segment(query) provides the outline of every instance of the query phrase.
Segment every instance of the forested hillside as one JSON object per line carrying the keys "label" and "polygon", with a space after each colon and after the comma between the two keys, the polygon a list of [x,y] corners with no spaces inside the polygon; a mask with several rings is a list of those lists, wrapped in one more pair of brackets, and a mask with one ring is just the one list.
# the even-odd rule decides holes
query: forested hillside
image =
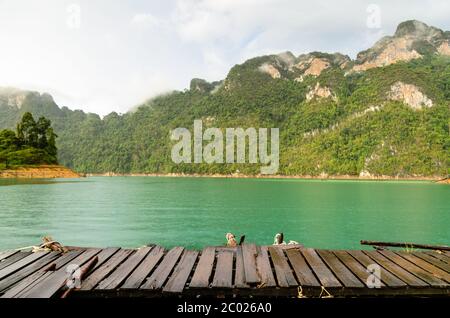
{"label": "forested hillside", "polygon": [[450,115],[450,34],[416,21],[408,21],[399,25],[395,35],[383,38],[370,49],[359,54],[355,61],[343,55],[316,52],[296,57],[290,52],[254,58],[232,68],[224,80],[212,83],[199,79],[192,80],[190,89],[153,98],[133,111],[122,115],[112,113],[102,119],[97,115],[58,107],[49,95],[10,89],[0,89],[0,128],[13,128],[25,112],[31,112],[36,118],[44,116],[51,120],[58,138],[59,162],[79,172],[156,173],[235,173],[258,174],[260,165],[244,164],[173,164],[170,155],[171,147],[170,130],[180,126],[192,129],[194,119],[203,119],[204,127],[276,127],[280,129],[280,175],[338,175],[445,176],[449,173],[450,153],[449,121]]}

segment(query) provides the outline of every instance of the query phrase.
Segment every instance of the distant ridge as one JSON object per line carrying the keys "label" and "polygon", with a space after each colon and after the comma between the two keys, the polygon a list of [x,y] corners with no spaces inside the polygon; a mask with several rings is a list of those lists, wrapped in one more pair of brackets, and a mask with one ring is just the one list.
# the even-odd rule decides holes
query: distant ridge
{"label": "distant ridge", "polygon": [[296,56],[289,52],[252,58],[232,68],[225,79],[210,83],[202,79],[193,79],[188,90],[169,94],[151,99],[131,112],[123,115],[112,113],[102,119],[97,115],[58,107],[50,95],[13,89],[0,89],[0,128],[12,128],[25,111],[51,119],[58,135],[59,162],[78,171],[89,173],[131,173],[234,174],[238,172],[249,175],[258,174],[258,168],[251,165],[176,165],[170,159],[169,130],[178,127],[190,127],[194,119],[201,119],[214,127],[279,127],[281,132],[280,175],[332,176],[341,175],[372,177],[381,176],[443,178],[449,174],[449,149],[450,145],[448,121],[450,117],[450,33],[416,20],[409,20],[399,24],[394,35],[383,37],[370,48],[359,53],[354,61],[344,54],[315,52]]}

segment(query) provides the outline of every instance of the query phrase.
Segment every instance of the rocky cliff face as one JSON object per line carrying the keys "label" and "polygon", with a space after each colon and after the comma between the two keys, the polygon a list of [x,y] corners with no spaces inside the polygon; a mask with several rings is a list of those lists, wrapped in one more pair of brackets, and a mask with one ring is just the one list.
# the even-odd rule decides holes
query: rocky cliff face
{"label": "rocky cliff face", "polygon": [[22,105],[27,96],[30,92],[14,88],[13,88],[4,87],[0,88],[0,105],[3,105],[9,107],[21,108]]}
{"label": "rocky cliff face", "polygon": [[259,65],[259,69],[261,72],[269,74],[273,79],[281,78],[281,75],[279,70],[274,66],[268,63],[263,63],[260,67]]}
{"label": "rocky cliff face", "polygon": [[327,86],[323,87],[317,82],[314,88],[310,88],[310,89],[306,95],[306,100],[309,101],[313,100],[315,98],[332,98],[333,100],[337,100],[336,96],[331,92],[330,88],[326,87]]}
{"label": "rocky cliff face", "polygon": [[380,40],[371,48],[358,54],[354,65],[351,71],[364,71],[372,68],[385,66],[396,63],[400,61],[409,61],[413,59],[421,58],[423,55],[431,53],[436,54],[450,55],[449,42],[448,34],[441,30],[427,25],[419,21],[412,20],[401,23],[393,36],[386,36]]}
{"label": "rocky cliff face", "polygon": [[424,107],[432,107],[434,102],[430,99],[424,94],[415,85],[407,84],[400,82],[396,82],[391,86],[391,90],[389,94],[390,99],[400,101],[404,103],[410,107],[415,110],[420,110]]}

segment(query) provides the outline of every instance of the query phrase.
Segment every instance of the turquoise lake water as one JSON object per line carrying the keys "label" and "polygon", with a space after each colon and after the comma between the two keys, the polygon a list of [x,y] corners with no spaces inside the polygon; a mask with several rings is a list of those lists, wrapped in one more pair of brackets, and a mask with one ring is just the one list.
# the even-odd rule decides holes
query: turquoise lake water
{"label": "turquoise lake water", "polygon": [[413,241],[418,243],[441,244],[450,245],[450,186],[434,184],[430,182],[333,181],[287,179],[230,179],[208,178],[136,177],[97,177],[69,180],[0,180],[0,249],[15,248],[39,243],[42,235],[49,235],[66,245],[138,247],[150,243],[155,243],[170,247],[178,245],[194,248],[200,248],[207,245],[221,245],[225,243],[225,233],[246,234],[246,241],[270,245],[276,232],[284,232],[286,240],[296,240],[309,247],[326,248],[361,248],[359,240]]}

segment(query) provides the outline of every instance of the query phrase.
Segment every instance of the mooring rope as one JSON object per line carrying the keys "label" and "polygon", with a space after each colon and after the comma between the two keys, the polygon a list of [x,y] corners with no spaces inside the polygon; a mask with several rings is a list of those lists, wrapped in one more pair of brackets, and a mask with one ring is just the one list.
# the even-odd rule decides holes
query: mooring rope
{"label": "mooring rope", "polygon": [[303,294],[303,291],[302,286],[299,286],[298,289],[298,293],[297,298],[307,298],[307,296]]}
{"label": "mooring rope", "polygon": [[[333,298],[334,296],[328,292],[324,286],[321,286],[321,292],[319,296],[319,298]],[[325,291],[326,295],[322,296]]]}
{"label": "mooring rope", "polygon": [[18,248],[15,250],[19,251],[31,249],[31,250],[34,254],[36,252],[47,251],[51,251],[52,249],[47,246],[49,246],[53,244],[57,244],[60,249],[64,252],[64,247],[58,242],[54,240],[49,241],[45,242],[38,246],[34,245]]}

